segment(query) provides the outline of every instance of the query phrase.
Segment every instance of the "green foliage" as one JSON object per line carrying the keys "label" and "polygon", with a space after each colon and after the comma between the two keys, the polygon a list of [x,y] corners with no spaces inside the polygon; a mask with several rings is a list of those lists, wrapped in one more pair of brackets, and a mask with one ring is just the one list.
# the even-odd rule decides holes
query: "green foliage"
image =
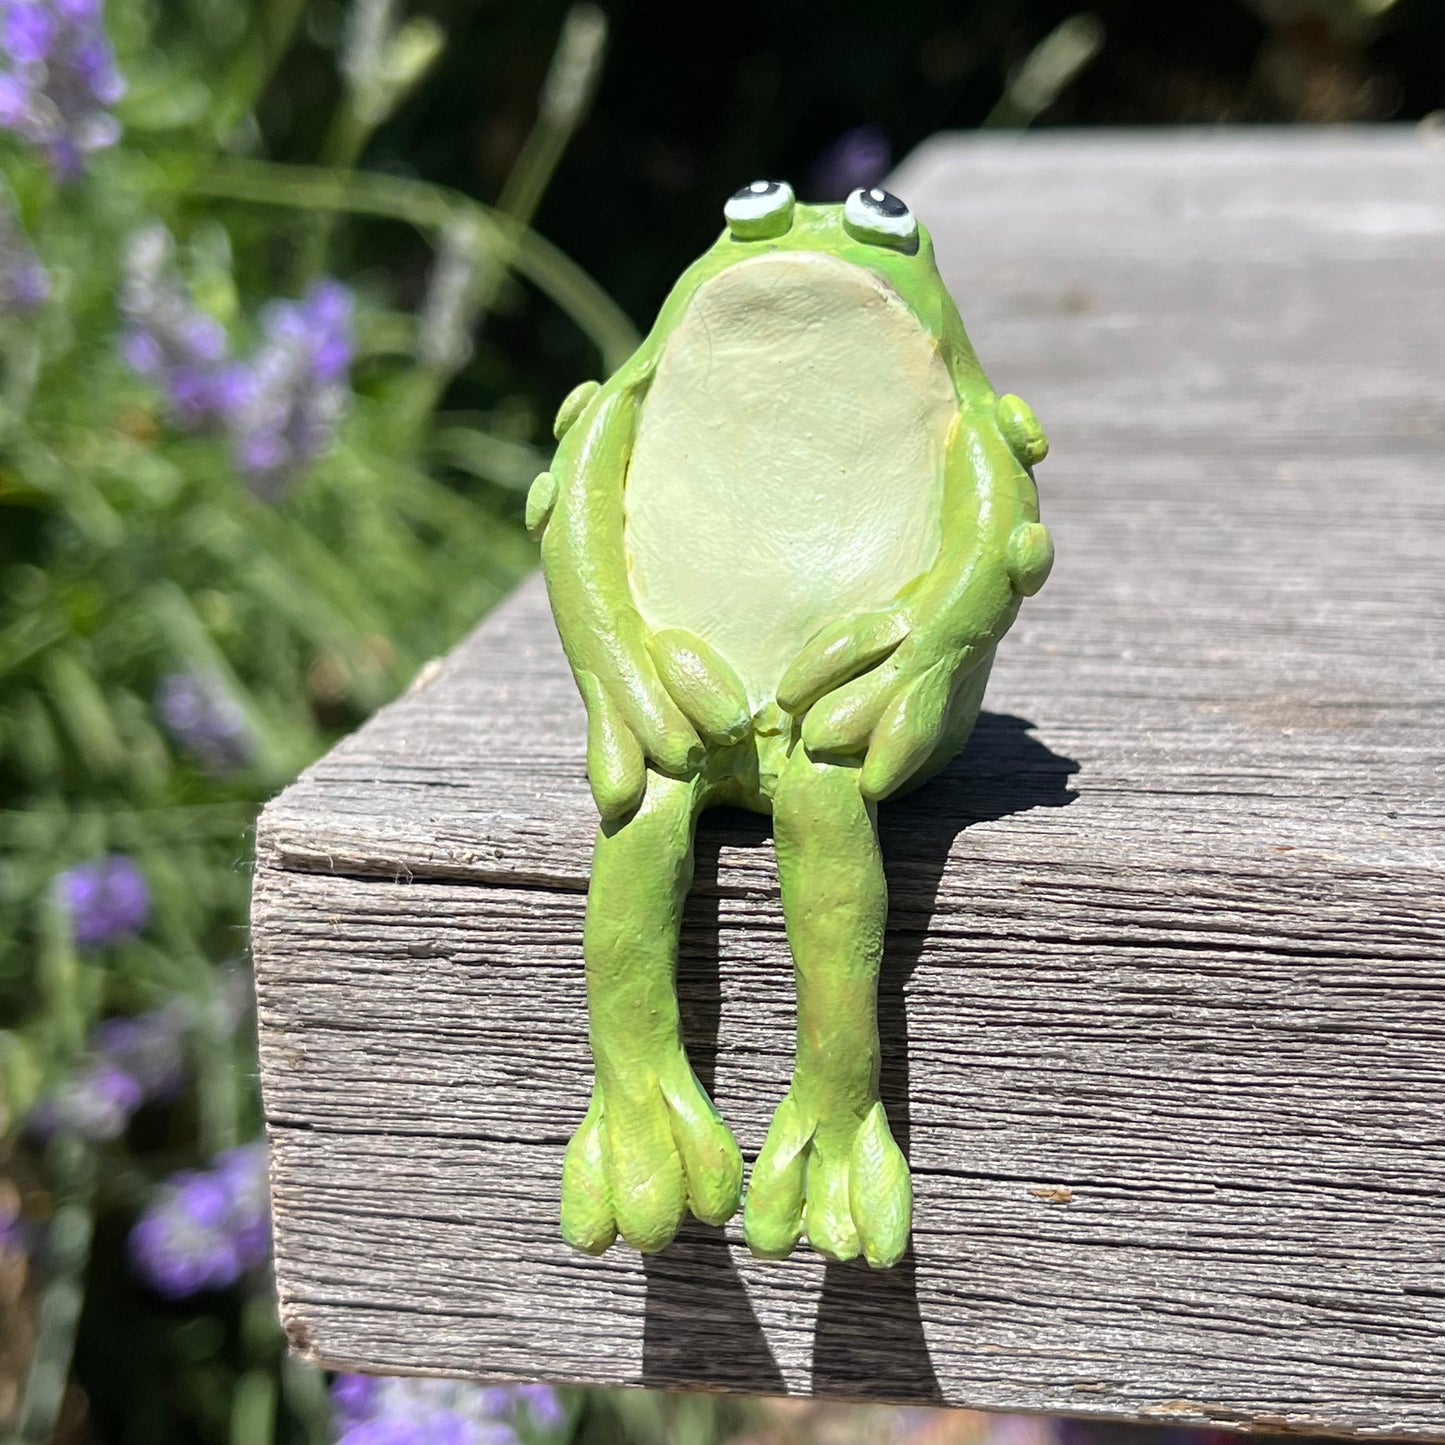
{"label": "green foliage", "polygon": [[[545,430],[495,347],[471,361],[480,315],[521,278],[594,341],[605,366],[636,343],[629,322],[583,273],[527,226],[588,95],[602,38],[600,16],[584,6],[563,39],[569,90],[555,81],[508,200],[496,211],[426,183],[354,170],[370,135],[424,78],[445,40],[438,26],[359,0],[340,44],[341,101],[320,168],[271,161],[256,109],[302,18],[298,2],[110,0],[105,21],[129,87],[117,110],[124,136],[66,183],[19,138],[0,134],[0,170],[16,199],[17,243],[32,245],[51,280],[43,306],[4,318],[0,339],[0,1179],[0,1194],[23,1201],[36,1289],[10,1323],[37,1336],[14,1427],[25,1442],[62,1434],[84,1395],[102,1436],[119,1440],[327,1440],[330,1427],[321,1378],[283,1358],[265,1279],[164,1305],[126,1265],[125,1235],[159,1179],[256,1133],[253,1044],[234,1007],[257,806],[451,644],[534,563],[521,523],[523,489],[544,462]],[[238,356],[264,343],[266,299],[298,294],[342,253],[369,261],[350,283],[358,298],[350,401],[332,445],[277,493],[250,485],[237,464],[237,428],[181,425],[163,383],[132,370],[120,348],[131,238],[159,222],[177,238],[176,267],[190,304],[226,328]],[[83,1065],[96,1023],[181,1001],[188,1020],[189,1081],[177,1098],[143,1108],[115,1139],[63,1127],[45,1146],[25,1121]],[[149,921],[137,933],[86,948],[55,891],[60,872],[110,853],[135,860],[150,891]],[[165,717],[159,699],[173,678],[202,679],[232,717],[235,756],[209,755]],[[425,300],[372,241],[377,224],[403,222],[437,252]],[[79,1391],[64,1387],[76,1335]]]}

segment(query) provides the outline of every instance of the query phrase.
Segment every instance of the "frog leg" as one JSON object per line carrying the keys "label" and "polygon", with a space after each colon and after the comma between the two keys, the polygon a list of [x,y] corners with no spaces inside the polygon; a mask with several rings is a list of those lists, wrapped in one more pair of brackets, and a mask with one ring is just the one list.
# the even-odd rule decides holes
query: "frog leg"
{"label": "frog leg", "polygon": [[693,839],[702,786],[698,779],[679,781],[648,770],[642,803],[627,819],[604,822],[598,832],[584,930],[584,953],[595,1078],[589,1110],[566,1151],[562,1188],[562,1232],[570,1244],[589,1253],[601,1253],[619,1233],[630,1245],[650,1253],[668,1244],[688,1209],[707,1223],[720,1224],[736,1213],[741,1193],[742,1164],[738,1146],[691,1069],[684,1048],[674,981],[682,908],[693,874]]}
{"label": "frog leg", "polygon": [[888,902],[876,828],[876,810],[860,793],[858,766],[815,761],[797,745],[781,771],[773,799],[775,840],[787,934],[795,962],[798,1014],[795,1066],[790,1088],[774,1116],[749,1184],[744,1223],[746,1238],[755,1255],[785,1257],[805,1231],[811,1244],[830,1259],[851,1259],[861,1252],[872,1266],[895,1264],[905,1248],[911,1221],[911,1181],[905,1159],[891,1135],[878,1091],[879,1053],[875,1000]]}

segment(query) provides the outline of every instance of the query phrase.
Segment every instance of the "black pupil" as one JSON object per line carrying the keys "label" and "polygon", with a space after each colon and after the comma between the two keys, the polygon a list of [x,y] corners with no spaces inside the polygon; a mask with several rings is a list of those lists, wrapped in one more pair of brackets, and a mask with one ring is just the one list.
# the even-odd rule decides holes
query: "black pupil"
{"label": "black pupil", "polygon": [[891,218],[898,218],[907,214],[908,208],[900,199],[888,192],[879,190],[864,191],[863,198],[867,205],[882,215]]}
{"label": "black pupil", "polygon": [[779,183],[770,181],[763,184],[760,188],[757,182],[739,188],[734,194],[734,199],[753,198],[760,198],[776,192],[779,187]]}

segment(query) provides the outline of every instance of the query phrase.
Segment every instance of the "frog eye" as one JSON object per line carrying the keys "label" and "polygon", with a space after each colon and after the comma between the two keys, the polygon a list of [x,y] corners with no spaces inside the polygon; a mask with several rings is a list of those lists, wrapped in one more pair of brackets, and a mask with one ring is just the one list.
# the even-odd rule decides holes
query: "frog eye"
{"label": "frog eye", "polygon": [[724,213],[730,232],[735,239],[750,240],[782,235],[791,227],[795,204],[793,188],[785,181],[757,180],[739,189],[725,202]]}
{"label": "frog eye", "polygon": [[844,206],[844,221],[848,230],[864,240],[896,245],[906,244],[917,236],[917,220],[904,202],[881,188],[857,189],[849,195]]}

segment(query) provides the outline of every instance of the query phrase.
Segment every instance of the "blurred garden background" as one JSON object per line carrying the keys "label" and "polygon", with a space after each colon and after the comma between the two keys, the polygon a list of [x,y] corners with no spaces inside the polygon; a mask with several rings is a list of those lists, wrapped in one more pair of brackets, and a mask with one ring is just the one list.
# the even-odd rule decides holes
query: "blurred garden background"
{"label": "blurred garden background", "polygon": [[432,0],[0,0],[0,1440],[147,1444],[541,1445],[545,1442],[903,1441],[1038,1445],[1109,1437],[1109,1427],[970,1415],[327,1377],[285,1359],[273,1305],[245,923],[252,822],[261,803],[455,641],[535,563],[520,524],[525,487],[547,462],[552,412],[565,392],[624,358],[680,268],[714,238],[724,196],[756,175],[791,177],[805,200],[841,200],[939,129],[1044,125],[1417,121],[1445,107],[1445,7],[1434,0],[1103,0],[1089,8],[1046,0],[735,3],[714,12],[644,0],[601,5]]}

